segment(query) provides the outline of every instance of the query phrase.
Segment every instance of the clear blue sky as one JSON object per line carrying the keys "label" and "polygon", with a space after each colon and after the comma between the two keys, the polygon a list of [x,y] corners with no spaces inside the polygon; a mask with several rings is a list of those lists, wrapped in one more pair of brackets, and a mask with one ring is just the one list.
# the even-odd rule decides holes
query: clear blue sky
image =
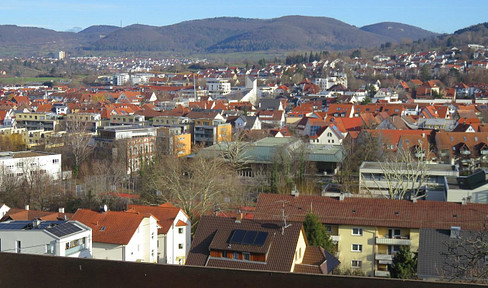
{"label": "clear blue sky", "polygon": [[22,26],[32,26],[64,31],[68,30],[74,27],[86,28],[92,25],[104,25],[125,26],[138,23],[159,26],[174,24],[188,20],[228,16],[268,19],[289,15],[320,16],[331,17],[359,27],[380,22],[390,21],[399,22],[416,26],[438,33],[451,33],[458,29],[488,21],[488,0],[348,0],[344,1],[336,0],[250,0],[244,1],[212,0],[190,0],[176,1],[152,0],[1,0],[0,9],[0,24],[12,24]]}

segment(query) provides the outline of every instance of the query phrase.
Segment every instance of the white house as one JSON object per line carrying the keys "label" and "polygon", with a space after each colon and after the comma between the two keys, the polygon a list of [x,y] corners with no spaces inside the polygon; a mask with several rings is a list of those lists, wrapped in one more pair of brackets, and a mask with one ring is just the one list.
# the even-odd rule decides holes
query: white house
{"label": "white house", "polygon": [[206,85],[206,89],[209,93],[211,96],[224,95],[229,94],[231,91],[231,83],[226,79],[207,79]]}
{"label": "white house", "polygon": [[36,220],[32,221],[10,221],[0,223],[0,251],[4,252],[34,254],[86,258],[92,258],[92,230],[85,225],[77,221],[45,221]]}
{"label": "white house", "polygon": [[59,179],[61,176],[61,154],[56,154],[44,152],[26,151],[22,151],[18,152],[0,152],[0,183],[6,177],[30,177],[37,173],[50,176],[55,180]]}
{"label": "white house", "polygon": [[10,209],[10,207],[3,203],[4,204],[0,204],[0,219],[4,217]]}
{"label": "white house", "polygon": [[348,133],[342,133],[338,128],[336,125],[331,123],[330,125],[321,129],[315,137],[310,137],[309,142],[312,144],[319,144],[338,145],[342,145],[343,140],[347,134]]}
{"label": "white house", "polygon": [[158,263],[177,264],[181,265],[185,264],[191,244],[191,222],[188,215],[181,209],[176,207],[169,203],[167,203],[157,206],[129,205],[127,210],[142,213],[149,213],[155,216],[158,220],[159,229],[158,230]]}
{"label": "white house", "polygon": [[127,212],[111,211],[102,210],[101,212],[85,209],[78,209],[71,219],[79,221],[92,228],[93,234],[93,258],[98,259],[156,263],[157,259],[157,238],[158,228],[157,219],[153,216],[149,214],[144,214]]}

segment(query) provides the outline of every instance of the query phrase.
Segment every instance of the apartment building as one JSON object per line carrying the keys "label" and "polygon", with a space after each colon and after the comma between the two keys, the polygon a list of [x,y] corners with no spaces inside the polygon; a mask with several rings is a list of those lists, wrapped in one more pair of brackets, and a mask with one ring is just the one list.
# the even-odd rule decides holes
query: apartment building
{"label": "apartment building", "polygon": [[62,171],[61,168],[61,154],[57,154],[45,152],[25,151],[21,151],[19,152],[0,152],[0,182],[5,177],[15,177],[19,178],[24,177],[30,177],[35,174],[44,174],[49,176],[56,180],[61,178]]}
{"label": "apartment building", "polygon": [[51,131],[56,129],[60,123],[61,116],[54,113],[30,112],[28,113],[17,113],[16,116],[17,127],[21,128],[25,128],[28,130],[37,130],[41,129]]}
{"label": "apartment building", "polygon": [[303,221],[308,213],[316,214],[321,222],[325,225],[332,239],[337,245],[337,256],[341,263],[340,268],[357,270],[368,276],[376,276],[385,277],[389,276],[388,267],[392,262],[395,253],[403,246],[409,246],[412,252],[423,253],[419,245],[420,234],[423,229],[450,229],[454,227],[464,230],[482,230],[488,210],[488,205],[467,203],[454,203],[434,201],[416,201],[370,198],[343,197],[335,198],[318,196],[302,195],[293,196],[289,195],[265,194],[260,193],[253,219],[262,220],[274,219],[279,215],[288,215],[287,221]]}
{"label": "apartment building", "polygon": [[[401,185],[396,177],[387,177],[387,174],[395,173],[399,175],[402,174],[406,176],[419,172],[415,170],[416,164],[410,165],[403,163],[399,163],[387,164],[379,162],[363,162],[360,167],[359,176],[359,193],[371,195],[375,197],[389,197],[388,190],[393,186]],[[417,184],[421,186],[419,188],[423,190],[427,200],[433,200],[446,201],[446,192],[448,188],[446,177],[459,177],[459,172],[456,166],[447,164],[425,164],[425,177],[421,180],[419,176],[416,180]]]}

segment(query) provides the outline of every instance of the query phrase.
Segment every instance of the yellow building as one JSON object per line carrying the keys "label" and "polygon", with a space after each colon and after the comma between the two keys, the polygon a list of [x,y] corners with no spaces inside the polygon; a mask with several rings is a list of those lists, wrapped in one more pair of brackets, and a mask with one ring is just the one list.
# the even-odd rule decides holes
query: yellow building
{"label": "yellow building", "polygon": [[190,156],[192,147],[191,142],[191,134],[182,132],[180,127],[159,127],[158,130],[157,145],[162,153],[170,155],[175,155],[179,157]]}
{"label": "yellow building", "polygon": [[232,125],[221,120],[205,119],[194,119],[194,143],[201,143],[207,146],[209,146],[223,142],[228,141],[228,142],[232,141]]}
{"label": "yellow building", "polygon": [[17,126],[21,128],[25,128],[28,130],[38,130],[42,129],[48,131],[53,131],[57,128],[60,123],[60,116],[53,113],[33,112],[26,113],[17,113],[16,118]]}
{"label": "yellow building", "polygon": [[[82,128],[86,131],[93,133],[97,133],[97,128],[102,126],[102,122],[101,115],[98,113],[70,113],[72,114],[67,114],[66,117],[67,122],[73,122],[75,124],[71,126],[79,126],[75,128]],[[67,123],[67,130],[69,130],[70,126],[70,125],[71,124]],[[80,131],[79,129],[76,130]]]}
{"label": "yellow building", "polygon": [[465,204],[435,201],[420,201],[396,200],[380,198],[336,198],[306,195],[296,195],[260,194],[258,200],[254,218],[258,220],[267,220],[282,214],[289,215],[288,221],[303,221],[308,213],[316,214],[327,229],[332,239],[337,245],[337,256],[341,263],[339,268],[343,271],[359,271],[366,276],[389,277],[388,267],[392,262],[395,253],[403,246],[408,246],[413,253],[420,253],[420,229],[428,228],[449,230],[453,227],[460,227],[465,230],[481,230],[488,211],[488,205],[482,204]]}
{"label": "yellow building", "polygon": [[59,132],[52,131],[36,130],[27,130],[22,133],[24,145],[29,149],[35,147],[44,146],[47,148],[61,147],[64,145],[64,141],[63,136],[64,138],[65,131]]}

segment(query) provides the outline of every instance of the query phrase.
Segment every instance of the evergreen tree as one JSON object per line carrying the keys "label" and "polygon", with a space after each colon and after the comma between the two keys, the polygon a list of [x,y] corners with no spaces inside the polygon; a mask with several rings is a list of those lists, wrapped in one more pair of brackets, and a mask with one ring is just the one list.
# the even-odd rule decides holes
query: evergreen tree
{"label": "evergreen tree", "polygon": [[330,253],[335,253],[336,249],[334,244],[326,230],[326,229],[318,219],[317,215],[310,213],[308,213],[305,220],[304,225],[305,232],[309,245],[314,246],[320,246]]}
{"label": "evergreen tree", "polygon": [[410,246],[402,246],[398,252],[394,256],[392,263],[389,268],[390,276],[393,278],[408,279],[412,279],[416,278],[417,272],[417,257],[410,250]]}

